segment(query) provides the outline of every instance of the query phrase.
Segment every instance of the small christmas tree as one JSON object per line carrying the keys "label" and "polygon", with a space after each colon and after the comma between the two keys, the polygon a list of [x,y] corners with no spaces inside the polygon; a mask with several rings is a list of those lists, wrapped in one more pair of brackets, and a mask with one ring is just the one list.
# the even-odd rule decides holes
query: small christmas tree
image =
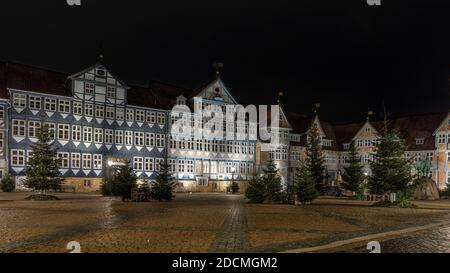
{"label": "small christmas tree", "polygon": [[168,161],[166,156],[159,166],[160,170],[156,179],[156,181],[152,182],[151,189],[151,194],[152,198],[161,201],[171,201],[174,196],[174,192],[176,185],[175,179],[173,175],[170,170],[170,165]]}
{"label": "small christmas tree", "polygon": [[317,190],[321,193],[325,193],[326,189],[326,182],[325,184],[326,176],[326,169],[321,144],[321,139],[319,130],[315,122],[313,122],[310,127],[308,133],[308,137],[306,153],[306,165],[316,185]]}
{"label": "small christmas tree", "polygon": [[344,167],[344,171],[342,174],[343,183],[342,181],[341,185],[343,188],[354,193],[359,196],[363,193],[363,185],[365,177],[362,166],[360,163],[360,156],[356,147],[352,141],[348,154],[348,161],[347,159],[348,166]]}
{"label": "small christmas tree", "polygon": [[1,179],[0,184],[0,189],[4,192],[10,192],[14,191],[15,187],[15,186],[14,182],[9,174],[5,174]]}
{"label": "small christmas tree", "polygon": [[123,201],[131,200],[132,195],[132,191],[137,185],[137,177],[132,167],[131,168],[128,163],[127,165],[121,166],[119,168],[116,175],[112,179],[109,183],[112,183],[112,193],[116,195],[120,195]]}
{"label": "small christmas tree", "polygon": [[60,177],[59,166],[59,162],[57,158],[57,150],[53,148],[50,142],[49,129],[48,125],[44,125],[36,131],[38,140],[37,143],[32,146],[33,152],[28,162],[27,176],[24,183],[26,187],[41,192],[44,196],[47,190],[60,190],[64,179]]}
{"label": "small christmas tree", "polygon": [[310,172],[306,166],[303,163],[302,166],[296,170],[294,188],[297,200],[303,204],[307,204],[311,202],[319,196],[319,193],[317,189],[316,184]]}
{"label": "small christmas tree", "polygon": [[381,132],[381,136],[376,144],[376,148],[373,161],[370,163],[372,174],[369,178],[368,185],[371,193],[376,194],[395,193],[409,191],[410,189],[412,179],[411,172],[411,164],[403,157],[406,150],[405,140],[401,139],[398,131],[390,128],[386,116]]}
{"label": "small christmas tree", "polygon": [[255,177],[249,182],[249,183],[245,193],[245,196],[253,203],[262,203],[265,201],[266,195],[266,191],[265,186],[261,178]]}
{"label": "small christmas tree", "polygon": [[233,194],[237,194],[239,191],[239,184],[237,182],[233,181],[231,185],[231,190]]}
{"label": "small christmas tree", "polygon": [[265,195],[265,201],[268,202],[280,202],[283,194],[283,188],[281,178],[278,173],[278,170],[273,160],[269,160],[265,169],[263,169],[265,175],[261,178],[264,185]]}

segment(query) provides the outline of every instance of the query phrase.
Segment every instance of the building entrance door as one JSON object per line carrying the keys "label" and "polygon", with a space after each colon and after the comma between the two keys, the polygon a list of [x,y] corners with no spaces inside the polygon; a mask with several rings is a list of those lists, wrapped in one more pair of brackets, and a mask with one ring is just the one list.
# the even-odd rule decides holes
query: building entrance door
{"label": "building entrance door", "polygon": [[217,192],[218,191],[218,187],[217,182],[211,182],[212,193],[213,192]]}

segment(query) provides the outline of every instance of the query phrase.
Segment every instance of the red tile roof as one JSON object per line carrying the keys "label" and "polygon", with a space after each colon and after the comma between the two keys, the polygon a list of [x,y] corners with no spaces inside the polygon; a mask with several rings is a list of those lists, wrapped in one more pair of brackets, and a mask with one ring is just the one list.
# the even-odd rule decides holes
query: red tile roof
{"label": "red tile roof", "polygon": [[32,66],[15,63],[0,62],[0,96],[4,98],[8,96],[6,88],[16,89],[52,94],[52,95],[71,96],[71,91],[67,88],[66,83],[69,74],[61,72],[54,71],[47,69],[32,67]]}

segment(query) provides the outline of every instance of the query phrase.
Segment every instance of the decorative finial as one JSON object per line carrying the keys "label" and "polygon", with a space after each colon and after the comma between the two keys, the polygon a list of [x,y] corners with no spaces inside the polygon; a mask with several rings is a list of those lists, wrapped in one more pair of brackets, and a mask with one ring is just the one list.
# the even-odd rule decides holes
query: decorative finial
{"label": "decorative finial", "polygon": [[371,120],[370,119],[373,115],[374,114],[373,111],[369,110],[367,116],[367,120]]}
{"label": "decorative finial", "polygon": [[219,78],[220,76],[221,70],[223,70],[224,64],[223,62],[215,62],[213,65],[214,71],[215,69],[216,77]]}
{"label": "decorative finial", "polygon": [[283,91],[279,91],[278,94],[278,100],[277,98],[278,103],[280,103],[281,99],[284,95],[284,92]]}
{"label": "decorative finial", "polygon": [[320,109],[321,105],[320,103],[315,103],[315,107],[314,114],[317,114],[319,109]]}
{"label": "decorative finial", "polygon": [[98,58],[100,62],[102,62],[104,57],[103,50],[103,42],[100,42],[99,47],[99,53]]}

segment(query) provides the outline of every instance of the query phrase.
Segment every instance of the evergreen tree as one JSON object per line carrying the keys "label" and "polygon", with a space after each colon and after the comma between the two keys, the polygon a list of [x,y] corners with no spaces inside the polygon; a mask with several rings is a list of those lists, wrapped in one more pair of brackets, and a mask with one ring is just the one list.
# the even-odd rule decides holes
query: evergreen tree
{"label": "evergreen tree", "polygon": [[297,199],[299,201],[303,204],[311,202],[319,196],[319,193],[317,189],[316,184],[308,168],[302,163],[302,166],[296,170],[294,188]]}
{"label": "evergreen tree", "polygon": [[266,167],[263,171],[264,171],[264,176],[260,179],[262,179],[263,187],[265,191],[265,201],[273,202],[277,202],[281,201],[282,196],[283,192],[283,188],[281,178],[278,173],[278,170],[273,160],[269,160]]}
{"label": "evergreen tree", "polygon": [[59,162],[57,158],[57,150],[53,148],[51,144],[49,144],[51,140],[50,138],[48,125],[44,125],[37,130],[38,142],[32,146],[33,152],[28,162],[29,166],[27,170],[27,176],[24,183],[27,188],[39,191],[44,194],[48,190],[60,190],[64,179],[60,177],[59,166]]}
{"label": "evergreen tree", "polygon": [[265,201],[266,195],[266,191],[265,186],[262,179],[257,177],[254,177],[249,183],[245,193],[245,196],[253,203],[262,203]]}
{"label": "evergreen tree", "polygon": [[169,164],[166,156],[159,166],[160,170],[156,179],[156,181],[152,182],[151,189],[151,194],[152,198],[161,201],[170,201],[174,196],[174,192],[176,185],[175,179],[173,175],[170,170],[170,164]]}
{"label": "evergreen tree", "polygon": [[400,192],[409,190],[412,180],[410,163],[403,157],[406,150],[406,146],[404,140],[400,138],[399,133],[397,130],[389,128],[387,119],[385,118],[383,127],[381,131],[381,136],[376,145],[376,147],[373,161],[370,163],[372,174],[369,178],[368,186],[372,194],[379,194]]}
{"label": "evergreen tree", "polygon": [[0,182],[0,189],[4,192],[10,192],[14,191],[15,187],[15,186],[14,182],[9,174],[5,174],[2,178]]}
{"label": "evergreen tree", "polygon": [[231,185],[231,190],[233,194],[235,194],[239,192],[239,184],[235,181],[233,181]]}
{"label": "evergreen tree", "polygon": [[132,191],[137,185],[137,177],[133,168],[129,166],[131,164],[125,164],[127,165],[120,166],[116,174],[109,183],[112,183],[111,194],[122,197],[122,201],[131,200]]}
{"label": "evergreen tree", "polygon": [[325,193],[326,187],[326,169],[322,151],[321,140],[320,133],[317,125],[313,121],[308,132],[308,137],[306,153],[307,156],[306,161],[306,165],[316,185],[317,190],[321,193]]}
{"label": "evergreen tree", "polygon": [[347,159],[348,166],[344,167],[344,171],[342,175],[343,182],[341,184],[342,187],[347,190],[355,193],[358,195],[362,194],[363,190],[363,184],[365,178],[362,165],[360,163],[360,156],[354,142],[352,142],[348,154],[348,161]]}

